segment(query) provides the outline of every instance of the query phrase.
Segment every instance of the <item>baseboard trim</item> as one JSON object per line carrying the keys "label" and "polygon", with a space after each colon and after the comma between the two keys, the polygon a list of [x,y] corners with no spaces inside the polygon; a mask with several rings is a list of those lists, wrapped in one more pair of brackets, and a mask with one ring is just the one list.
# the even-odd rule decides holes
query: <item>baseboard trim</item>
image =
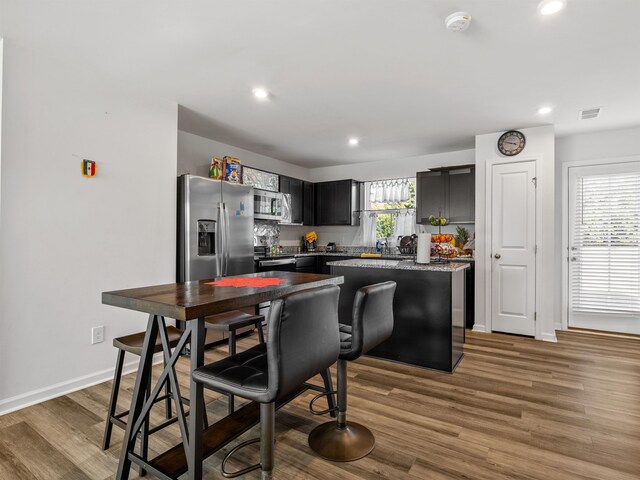
{"label": "baseboard trim", "polygon": [[554,330],[554,332],[548,333],[542,333],[541,336],[541,340],[544,341],[553,343],[557,343],[557,337]]}
{"label": "baseboard trim", "polygon": [[487,332],[486,327],[487,326],[483,325],[474,324],[472,331],[477,332],[485,333]]}
{"label": "baseboard trim", "polygon": [[[115,364],[113,368],[104,370],[91,374],[79,377],[42,388],[34,390],[0,401],[0,416],[55,398],[102,383],[113,379],[115,368]],[[139,356],[134,360],[124,364],[123,371],[123,375],[136,371],[139,363]],[[162,362],[162,353],[158,353],[154,355],[153,363],[157,364]]]}

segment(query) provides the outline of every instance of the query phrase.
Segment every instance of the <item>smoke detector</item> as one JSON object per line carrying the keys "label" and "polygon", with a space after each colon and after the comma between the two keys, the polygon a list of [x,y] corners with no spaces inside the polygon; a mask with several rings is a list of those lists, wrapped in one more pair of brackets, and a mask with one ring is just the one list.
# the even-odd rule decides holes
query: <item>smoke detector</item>
{"label": "smoke detector", "polygon": [[447,29],[456,32],[461,32],[467,30],[469,26],[471,21],[471,17],[469,13],[463,12],[455,12],[448,16],[445,20],[445,25]]}

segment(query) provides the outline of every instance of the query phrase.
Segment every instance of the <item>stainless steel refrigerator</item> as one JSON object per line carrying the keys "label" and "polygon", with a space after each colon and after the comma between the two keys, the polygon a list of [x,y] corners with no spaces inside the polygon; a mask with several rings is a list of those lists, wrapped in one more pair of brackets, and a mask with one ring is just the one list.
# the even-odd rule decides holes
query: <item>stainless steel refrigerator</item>
{"label": "stainless steel refrigerator", "polygon": [[193,175],[183,175],[178,178],[178,229],[177,282],[210,279],[217,277],[250,273],[254,271],[253,233],[254,215],[253,187],[235,184]]}

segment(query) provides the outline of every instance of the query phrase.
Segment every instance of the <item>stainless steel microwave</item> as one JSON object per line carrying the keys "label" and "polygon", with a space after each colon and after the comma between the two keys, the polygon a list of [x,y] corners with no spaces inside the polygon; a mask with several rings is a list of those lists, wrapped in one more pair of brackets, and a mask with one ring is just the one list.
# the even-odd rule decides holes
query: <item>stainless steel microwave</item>
{"label": "stainless steel microwave", "polygon": [[254,219],[275,221],[279,223],[291,223],[291,195],[254,188]]}

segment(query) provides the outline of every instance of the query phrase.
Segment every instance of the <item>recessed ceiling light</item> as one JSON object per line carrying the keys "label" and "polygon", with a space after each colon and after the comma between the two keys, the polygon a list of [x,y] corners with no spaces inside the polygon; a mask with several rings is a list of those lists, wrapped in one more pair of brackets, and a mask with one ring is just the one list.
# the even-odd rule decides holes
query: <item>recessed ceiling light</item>
{"label": "recessed ceiling light", "polygon": [[552,112],[553,108],[549,106],[543,106],[538,109],[538,114],[542,115],[546,115]]}
{"label": "recessed ceiling light", "polygon": [[562,10],[566,5],[566,0],[544,0],[539,4],[538,9],[539,13],[543,15],[552,15]]}
{"label": "recessed ceiling light", "polygon": [[269,92],[264,88],[259,87],[253,89],[252,92],[255,97],[259,99],[264,99],[268,98],[269,94]]}
{"label": "recessed ceiling light", "polygon": [[359,143],[359,139],[354,137],[353,137],[349,139],[348,142],[350,146],[357,146]]}

